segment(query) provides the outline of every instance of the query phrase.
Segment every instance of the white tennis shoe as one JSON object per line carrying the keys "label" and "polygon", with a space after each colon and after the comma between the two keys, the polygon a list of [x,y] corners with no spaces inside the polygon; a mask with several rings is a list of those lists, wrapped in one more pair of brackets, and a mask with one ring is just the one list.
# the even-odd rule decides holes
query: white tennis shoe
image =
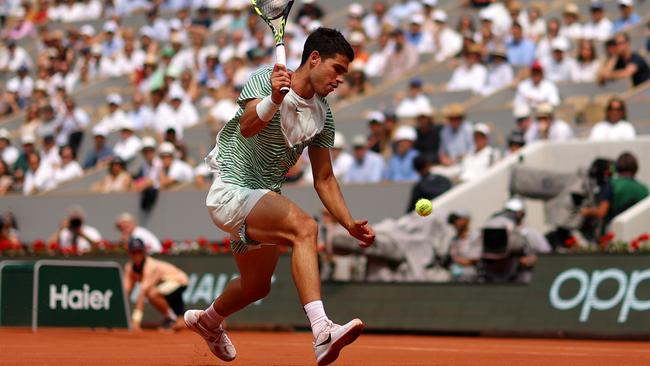
{"label": "white tennis shoe", "polygon": [[206,342],[211,352],[220,359],[228,362],[234,360],[236,356],[236,351],[234,346],[221,325],[216,329],[212,330],[205,327],[199,320],[200,317],[204,311],[202,310],[187,310],[184,315],[184,320],[187,327],[202,337]]}
{"label": "white tennis shoe", "polygon": [[326,327],[316,338],[314,345],[317,363],[318,366],[328,365],[332,363],[337,359],[342,348],[355,341],[361,333],[364,327],[363,322],[359,319],[355,319],[343,325],[334,324],[331,320]]}

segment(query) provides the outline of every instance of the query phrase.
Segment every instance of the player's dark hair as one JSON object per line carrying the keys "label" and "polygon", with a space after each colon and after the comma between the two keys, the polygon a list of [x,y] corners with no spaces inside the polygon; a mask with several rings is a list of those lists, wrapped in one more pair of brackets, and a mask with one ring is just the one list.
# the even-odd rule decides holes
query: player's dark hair
{"label": "player's dark hair", "polygon": [[313,51],[318,51],[322,60],[335,57],[338,53],[347,57],[351,63],[354,58],[354,51],[346,39],[338,30],[320,27],[310,34],[305,42],[301,62],[301,66],[305,64]]}
{"label": "player's dark hair", "polygon": [[632,176],[635,176],[638,169],[638,165],[637,160],[635,156],[628,152],[623,152],[618,158],[616,163],[616,167],[617,173],[622,174],[628,174]]}

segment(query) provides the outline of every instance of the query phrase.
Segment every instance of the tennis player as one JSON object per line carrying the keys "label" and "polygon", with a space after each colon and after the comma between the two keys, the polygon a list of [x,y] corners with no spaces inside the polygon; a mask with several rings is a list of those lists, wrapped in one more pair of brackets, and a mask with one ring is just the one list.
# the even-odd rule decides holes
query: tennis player
{"label": "tennis player", "polygon": [[[313,170],[314,186],[323,204],[342,226],[366,248],[374,242],[375,234],[365,220],[353,220],[332,171],[329,149],[333,146],[335,128],[331,111],[325,97],[340,85],[354,56],[352,48],[339,31],[321,27],[309,35],[305,43],[300,67],[293,73],[281,65],[262,68],[254,73],[244,86],[238,100],[240,109],[218,134],[215,147],[205,159],[216,175],[207,197],[206,202],[211,218],[219,228],[232,234],[235,239],[231,246],[241,276],[231,281],[220,296],[205,310],[189,310],[184,317],[187,326],[205,339],[212,353],[222,360],[231,361],[236,357],[236,351],[222,326],[223,319],[264,297],[270,292],[271,278],[279,257],[279,245],[291,246],[293,279],[313,333],[317,365],[326,365],[336,360],[342,348],[351,343],[359,336],[363,328],[361,320],[355,319],[343,325],[334,324],[326,315],[321,297],[317,252],[317,224],[312,217],[280,193],[285,175],[307,147]],[[285,96],[280,90],[284,87],[292,88]]]}

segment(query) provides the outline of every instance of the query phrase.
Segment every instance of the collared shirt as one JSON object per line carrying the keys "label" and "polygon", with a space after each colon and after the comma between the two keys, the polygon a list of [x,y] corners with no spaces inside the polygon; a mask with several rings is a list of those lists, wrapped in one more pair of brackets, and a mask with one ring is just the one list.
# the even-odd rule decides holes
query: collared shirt
{"label": "collared shirt", "polygon": [[622,18],[614,22],[613,29],[614,33],[617,33],[626,29],[640,22],[641,21],[641,17],[636,13],[632,13],[629,18],[626,19]]}
{"label": "collared shirt", "polygon": [[386,177],[388,180],[395,181],[415,181],[419,178],[418,173],[414,170],[413,163],[414,158],[418,156],[418,152],[414,149],[411,149],[403,155],[394,154],[388,161],[388,167]]}
{"label": "collared shirt", "polygon": [[509,63],[514,66],[521,66],[525,67],[531,65],[535,59],[536,46],[531,40],[523,38],[520,42],[516,43],[513,41],[509,42],[507,46],[507,55]]}
{"label": "collared shirt", "polygon": [[560,120],[554,120],[551,124],[548,131],[546,138],[543,137],[541,133],[538,122],[534,122],[526,132],[525,139],[527,143],[537,141],[543,140],[550,141],[566,141],[572,139],[574,136],[573,132],[571,128],[567,122]]}
{"label": "collared shirt", "polygon": [[78,178],[83,176],[83,171],[79,163],[75,161],[71,161],[70,163],[61,166],[54,171],[54,178],[57,184],[60,184],[71,179]]}
{"label": "collared shirt", "polygon": [[89,151],[84,162],[83,167],[85,169],[91,168],[97,165],[97,163],[110,157],[114,154],[111,148],[105,145],[102,150],[98,151],[94,149]]}
{"label": "collared shirt", "polygon": [[119,157],[123,160],[127,162],[134,158],[138,153],[141,149],[142,144],[140,139],[137,136],[133,135],[125,140],[121,139],[117,142],[113,149],[115,156]]}
{"label": "collared shirt", "polygon": [[527,79],[518,84],[514,102],[515,105],[526,105],[532,108],[536,108],[540,103],[549,103],[557,107],[560,103],[559,92],[557,86],[552,82],[548,80],[542,80],[538,85],[534,85],[531,79]]}
{"label": "collared shirt", "polygon": [[461,167],[460,180],[466,182],[484,176],[484,173],[498,161],[500,157],[500,152],[496,149],[490,146],[487,146],[479,151],[474,151],[464,157],[461,163]]}
{"label": "collared shirt", "polygon": [[636,133],[633,124],[625,120],[622,120],[615,123],[612,123],[605,120],[598,123],[592,128],[589,136],[589,140],[596,141],[614,141],[635,139]]}
{"label": "collared shirt", "polygon": [[613,23],[607,18],[602,18],[598,23],[590,22],[583,26],[583,38],[587,39],[591,39],[601,41],[605,41],[610,38],[613,34]]}
{"label": "collared shirt", "polygon": [[[71,247],[76,245],[78,252],[86,252],[90,251],[91,247],[91,243],[85,238],[80,236],[76,237],[70,229],[66,228],[60,231],[58,239],[59,243],[62,248],[66,248]],[[83,225],[80,229],[84,235],[94,241],[100,241],[102,237],[99,231],[95,228],[91,226],[87,225]],[[76,239],[76,244],[72,241]]]}
{"label": "collared shirt", "polygon": [[545,77],[552,82],[571,81],[572,72],[575,68],[576,63],[574,59],[565,55],[562,60],[558,62],[552,57],[546,59],[542,62],[544,69]]}
{"label": "collared shirt", "polygon": [[367,151],[364,157],[361,161],[355,159],[350,167],[347,175],[344,179],[344,183],[376,183],[381,181],[384,174],[385,164],[381,155],[371,151]]}
{"label": "collared shirt", "polygon": [[474,147],[473,131],[471,125],[468,121],[464,121],[459,128],[455,132],[450,125],[445,125],[441,132],[441,140],[440,153],[444,154],[454,160],[458,160],[463,156],[474,150],[475,146]]}
{"label": "collared shirt", "polygon": [[56,181],[54,180],[54,176],[52,168],[46,163],[41,163],[37,170],[33,172],[30,168],[26,173],[23,188],[23,194],[26,195],[47,191],[56,188]]}
{"label": "collared shirt", "polygon": [[464,64],[462,64],[455,69],[447,86],[447,90],[452,91],[457,91],[470,90],[478,94],[485,86],[487,78],[487,70],[484,65],[478,63],[471,66]]}
{"label": "collared shirt", "polygon": [[483,95],[488,95],[498,90],[511,84],[514,79],[514,72],[511,65],[507,63],[500,64],[493,64],[488,68],[486,85],[479,91]]}

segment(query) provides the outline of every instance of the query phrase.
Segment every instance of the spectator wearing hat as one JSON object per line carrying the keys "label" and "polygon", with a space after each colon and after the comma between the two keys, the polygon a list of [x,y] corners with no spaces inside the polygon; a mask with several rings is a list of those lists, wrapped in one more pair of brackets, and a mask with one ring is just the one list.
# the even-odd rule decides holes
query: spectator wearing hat
{"label": "spectator wearing hat", "polygon": [[513,154],[517,152],[525,146],[526,142],[524,134],[518,130],[514,130],[507,136],[507,145],[506,156]]}
{"label": "spectator wearing hat", "polygon": [[142,155],[142,163],[134,177],[134,189],[139,192],[149,188],[159,189],[160,184],[159,179],[161,166],[162,164],[160,158],[157,156],[156,151],[157,146],[156,141],[153,137],[147,136],[142,139],[141,157]]}
{"label": "spectator wearing hat", "polygon": [[108,105],[108,114],[103,118],[100,121],[97,125],[101,128],[110,132],[118,131],[125,123],[125,121],[129,120],[125,112],[122,108],[123,100],[121,96],[116,93],[112,93],[107,96],[106,101]]}
{"label": "spectator wearing hat", "polygon": [[459,181],[464,182],[474,180],[481,177],[493,166],[497,163],[501,156],[500,151],[489,145],[490,129],[487,124],[478,122],[473,127],[473,133],[475,149],[471,152],[464,156],[460,163],[460,168]]}
{"label": "spectator wearing hat", "polygon": [[176,136],[179,140],[183,140],[183,135],[184,129],[192,127],[199,123],[199,119],[198,112],[195,106],[190,102],[184,100],[184,93],[177,88],[173,88],[169,94],[170,101],[169,103],[170,109],[166,118],[162,121],[156,121],[156,128],[162,139],[162,137],[169,128],[173,128],[176,132]]}
{"label": "spectator wearing hat", "polygon": [[473,131],[471,124],[465,120],[465,108],[460,104],[456,103],[450,105],[445,108],[444,113],[449,123],[442,128],[440,135],[440,141],[439,160],[442,165],[447,166],[455,165],[461,161],[462,157],[474,150]]}
{"label": "spectator wearing hat", "polygon": [[27,160],[28,168],[25,173],[23,189],[23,195],[30,195],[45,192],[56,188],[56,182],[54,178],[54,172],[51,166],[42,162],[41,157],[37,152],[32,152],[27,155]]}
{"label": "spectator wearing hat", "polygon": [[581,38],[582,38],[584,33],[582,25],[580,22],[580,11],[578,6],[574,3],[570,3],[565,5],[564,9],[562,14],[563,24],[560,30],[560,36],[567,39],[572,41],[576,41]]}
{"label": "spectator wearing hat", "polygon": [[445,261],[449,269],[453,281],[458,282],[473,282],[477,280],[478,276],[477,266],[482,254],[482,249],[479,232],[471,229],[471,218],[470,213],[466,210],[456,210],[447,216],[447,223],[453,227],[454,231],[454,236],[450,239],[447,257]]}
{"label": "spectator wearing hat", "polygon": [[406,213],[412,212],[418,200],[423,199],[432,200],[441,195],[445,192],[452,188],[452,182],[444,176],[431,173],[432,163],[426,156],[418,155],[413,160],[413,168],[419,176],[419,181],[412,187],[411,192],[410,200],[407,206]]}
{"label": "spectator wearing hat", "polygon": [[418,52],[416,48],[408,42],[403,31],[400,28],[391,33],[392,43],[388,51],[384,67],[383,74],[386,80],[392,80],[397,78],[414,68],[418,62]]}
{"label": "spectator wearing hat", "polygon": [[363,135],[355,135],[352,141],[354,162],[350,167],[348,173],[344,179],[344,183],[377,183],[381,181],[384,175],[385,167],[385,163],[381,155],[368,149],[368,139]]}
{"label": "spectator wearing hat", "polygon": [[594,40],[603,42],[610,38],[613,34],[613,24],[611,20],[607,18],[605,14],[604,3],[600,0],[592,0],[590,7],[591,20],[583,26],[583,35],[581,38],[589,40]]}
{"label": "spectator wearing hat", "polygon": [[55,169],[61,165],[61,159],[59,153],[59,149],[55,142],[54,136],[50,135],[45,135],[42,140],[42,148],[40,152],[40,155],[42,159],[42,164],[47,165],[51,168]]}
{"label": "spectator wearing hat", "polygon": [[650,79],[650,68],[644,58],[632,50],[629,34],[625,33],[620,33],[615,36],[616,48],[616,57],[610,58],[604,68],[604,70],[600,76],[600,81],[605,82],[610,80],[631,78],[632,83],[635,87]]}
{"label": "spectator wearing hat", "polygon": [[618,33],[624,31],[637,24],[641,21],[641,17],[634,11],[634,0],[617,0],[621,16],[618,20],[614,22],[613,29],[614,33]]}
{"label": "spectator wearing hat", "polygon": [[317,4],[315,0],[302,0],[302,6],[298,10],[294,19],[296,23],[300,23],[303,18],[307,18],[310,20],[318,20],[322,19],[325,14],[323,10],[319,4]]}
{"label": "spectator wearing hat", "polygon": [[556,119],[554,113],[555,107],[548,103],[542,103],[536,107],[536,119],[526,133],[526,142],[543,141],[565,141],[573,139],[574,135],[572,130],[568,123],[560,119]]}
{"label": "spectator wearing hat", "polygon": [[414,78],[410,80],[408,89],[405,97],[402,98],[399,102],[395,112],[398,118],[403,119],[413,118],[417,116],[417,113],[422,110],[431,109],[431,103],[423,88],[423,84],[421,79]]}
{"label": "spectator wearing hat", "polygon": [[481,63],[482,47],[476,44],[472,44],[466,51],[464,54],[464,62],[455,69],[450,80],[447,85],[447,90],[452,91],[460,91],[469,90],[477,94],[485,87],[487,76],[487,68]]}
{"label": "spectator wearing hat", "polygon": [[133,123],[127,118],[119,128],[119,139],[113,148],[113,152],[115,156],[120,158],[126,163],[130,162],[139,152],[141,148],[141,141],[139,137],[135,135]]}
{"label": "spectator wearing hat", "polygon": [[490,52],[490,63],[487,69],[486,83],[479,91],[483,96],[488,95],[507,86],[511,85],[514,79],[514,72],[512,67],[508,62],[506,49],[499,46]]}
{"label": "spectator wearing hat", "polygon": [[550,58],[543,58],[542,63],[546,78],[551,81],[556,83],[559,82],[570,81],[573,71],[576,67],[576,62],[568,53],[570,46],[568,41],[564,38],[558,37],[552,41],[551,46],[552,50],[552,54]]}
{"label": "spectator wearing hat", "polygon": [[[423,28],[425,22],[425,18],[423,14],[419,13],[415,13],[410,16],[409,23],[408,31],[406,33],[406,37],[410,44],[414,46],[417,49],[418,53],[433,53],[433,44],[432,33],[425,32]],[[356,60],[356,53],[355,58]]]}
{"label": "spectator wearing hat", "polygon": [[160,145],[158,153],[161,161],[161,167],[159,171],[159,181],[161,189],[165,190],[173,187],[178,184],[192,182],[194,179],[192,167],[185,162],[175,157],[176,149],[172,143],[164,142]]}
{"label": "spectator wearing hat", "polygon": [[139,238],[129,238],[127,246],[130,260],[124,266],[123,284],[126,295],[130,297],[132,292],[138,283],[140,284],[139,290],[132,315],[132,325],[138,331],[141,325],[145,303],[145,298],[159,312],[165,317],[160,329],[173,330],[186,329],[183,319],[185,307],[182,295],[188,284],[188,277],[186,273],[172,264],[149,256],[145,244]]}
{"label": "spectator wearing hat", "polygon": [[80,164],[76,160],[74,153],[74,151],[71,147],[66,145],[60,148],[60,157],[61,161],[60,165],[54,168],[54,178],[57,185],[59,185],[67,181],[74,179],[79,178],[83,176],[83,170]]}
{"label": "spectator wearing hat", "polygon": [[394,152],[388,161],[388,164],[386,174],[386,178],[391,181],[414,181],[418,179],[418,174],[413,165],[413,159],[418,155],[418,151],[414,148],[414,144],[417,138],[417,133],[414,127],[408,126],[400,126],[397,130],[393,138],[394,144]]}
{"label": "spectator wearing hat", "polygon": [[594,125],[590,131],[589,140],[596,141],[617,141],[634,139],[636,137],[636,133],[634,125],[627,121],[626,106],[624,100],[615,96],[608,101],[605,112],[606,119]]}
{"label": "spectator wearing hat", "polygon": [[594,44],[592,40],[583,39],[578,42],[577,53],[577,58],[571,73],[571,81],[576,82],[592,82],[596,81],[601,64],[598,58]]}
{"label": "spectator wearing hat", "polygon": [[106,140],[108,135],[108,131],[104,129],[100,126],[95,126],[92,131],[93,135],[94,143],[93,149],[88,152],[84,161],[83,165],[83,169],[89,169],[99,165],[102,165],[108,161],[113,158],[113,152],[111,148],[107,145]]}
{"label": "spectator wearing hat", "polygon": [[147,252],[153,254],[160,253],[163,248],[161,243],[157,236],[147,228],[139,225],[135,217],[131,214],[127,212],[123,212],[116,218],[115,225],[116,229],[120,232],[120,242],[128,246],[129,239],[138,239],[142,241]]}
{"label": "spectator wearing hat", "polygon": [[126,117],[133,122],[134,128],[137,131],[141,131],[145,129],[152,129],[154,126],[154,113],[151,107],[146,104],[144,95],[140,92],[136,92],[133,96],[131,104],[131,109],[126,113]]}
{"label": "spectator wearing hat", "polygon": [[18,158],[20,154],[19,150],[15,147],[11,145],[11,139],[10,134],[8,130],[4,128],[0,128],[0,160],[4,161],[9,167],[13,167]]}
{"label": "spectator wearing hat", "polygon": [[521,24],[515,22],[512,26],[511,31],[511,40],[507,44],[507,58],[510,64],[517,67],[526,67],[533,63],[535,58],[536,46],[530,39],[525,38]]}
{"label": "spectator wearing hat", "polygon": [[38,153],[35,146],[36,142],[36,137],[32,134],[25,134],[21,136],[21,140],[22,150],[19,155],[13,166],[14,172],[19,173],[24,173],[28,170],[29,166],[28,161],[28,156],[32,153]]}
{"label": "spectator wearing hat", "polygon": [[57,242],[62,249],[66,249],[75,248],[78,253],[88,253],[93,247],[97,247],[100,243],[102,239],[101,233],[94,227],[86,223],[86,215],[83,209],[78,206],[71,206],[67,215],[62,221],[57,231],[50,236],[50,241]]}
{"label": "spectator wearing hat", "polygon": [[559,92],[557,86],[551,81],[544,78],[544,69],[539,62],[535,62],[530,69],[530,77],[519,83],[514,100],[514,106],[521,106],[525,105],[534,110],[539,104],[548,103],[554,106],[558,106],[560,102]]}
{"label": "spectator wearing hat", "polygon": [[17,70],[17,75],[7,81],[6,88],[7,92],[13,93],[17,96],[16,101],[19,107],[24,107],[27,103],[31,97],[34,89],[34,82],[29,73],[29,68],[25,65],[21,65]]}
{"label": "spectator wearing hat", "polygon": [[0,72],[15,72],[23,66],[30,68],[34,65],[31,57],[27,51],[22,47],[18,46],[15,40],[5,40],[5,48],[4,52],[0,52]]}
{"label": "spectator wearing hat", "polygon": [[[368,140],[368,146],[371,151],[382,154],[391,148],[389,148],[391,138],[385,134],[384,124],[385,120],[385,114],[377,110],[376,111],[372,111],[367,114],[366,118],[368,122],[369,133]],[[390,151],[387,152],[390,154]]]}
{"label": "spectator wearing hat", "polygon": [[430,164],[438,164],[438,153],[440,146],[440,132],[443,127],[435,123],[433,108],[424,108],[418,112],[416,119],[416,129],[417,137],[414,144],[414,148],[418,151],[419,155],[424,155]]}
{"label": "spectator wearing hat", "polygon": [[109,58],[115,58],[118,54],[122,50],[124,46],[124,42],[121,37],[118,33],[119,27],[117,23],[111,20],[104,23],[103,30],[103,40],[101,44],[102,48],[102,57]]}
{"label": "spectator wearing hat", "polygon": [[94,192],[103,193],[126,192],[130,190],[132,181],[131,177],[126,169],[126,162],[117,156],[115,156],[110,161],[108,168],[108,174],[99,181],[92,184],[91,189]]}
{"label": "spectator wearing hat", "polygon": [[436,9],[432,16],[435,23],[435,29],[433,34],[433,38],[435,58],[436,62],[441,62],[454,56],[460,52],[463,46],[463,40],[461,35],[449,27],[447,13],[440,9]]}
{"label": "spectator wearing hat", "polygon": [[75,155],[82,143],[85,129],[90,123],[90,117],[84,110],[76,106],[75,100],[71,97],[66,97],[64,101],[64,111],[59,115],[58,122],[56,140],[57,145],[62,146],[68,145],[72,148]]}

